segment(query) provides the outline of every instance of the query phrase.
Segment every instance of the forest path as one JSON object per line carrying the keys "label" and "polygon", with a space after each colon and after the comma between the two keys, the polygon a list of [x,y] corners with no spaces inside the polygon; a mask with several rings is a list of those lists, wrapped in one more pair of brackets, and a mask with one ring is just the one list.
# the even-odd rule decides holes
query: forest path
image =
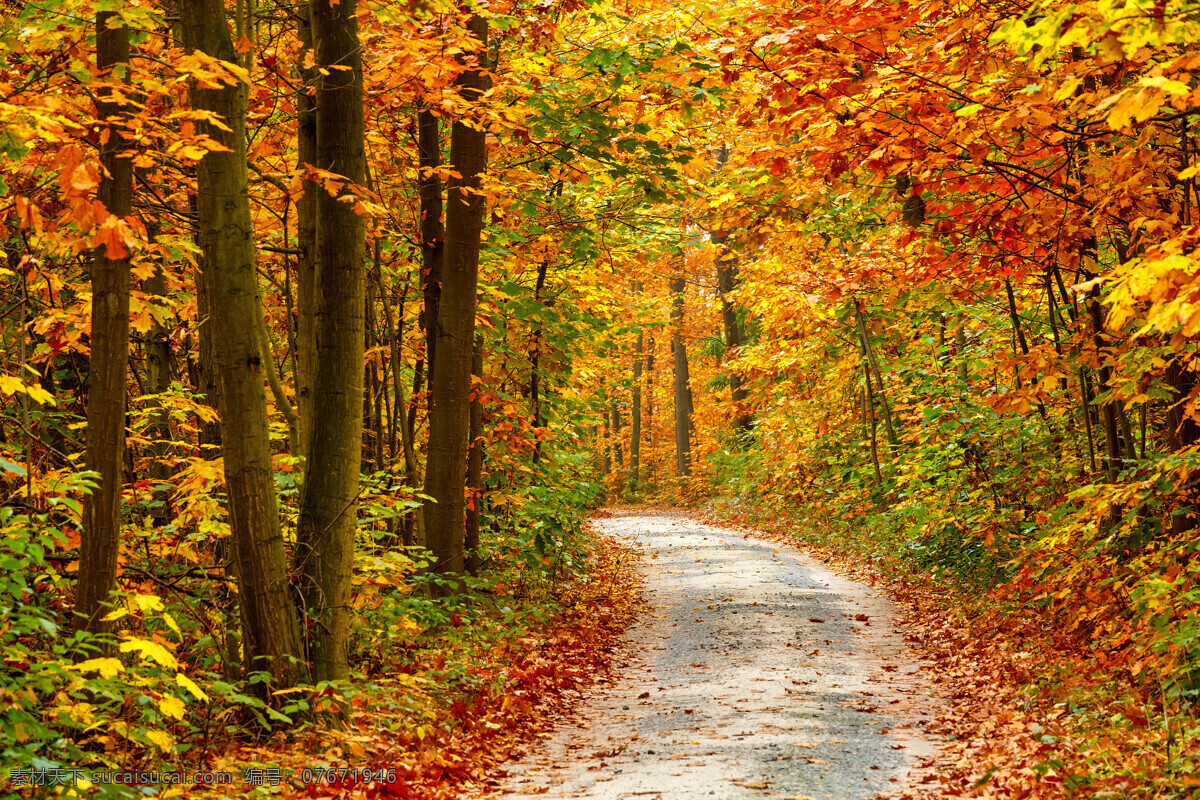
{"label": "forest path", "polygon": [[937,745],[920,731],[936,708],[923,689],[919,664],[896,629],[897,609],[879,591],[837,575],[798,550],[674,514],[634,511],[594,521],[599,530],[643,550],[646,615],[627,632],[617,667],[523,759],[509,763],[495,797],[623,798],[721,800],[768,797],[853,799],[901,787],[915,764],[932,756]]}

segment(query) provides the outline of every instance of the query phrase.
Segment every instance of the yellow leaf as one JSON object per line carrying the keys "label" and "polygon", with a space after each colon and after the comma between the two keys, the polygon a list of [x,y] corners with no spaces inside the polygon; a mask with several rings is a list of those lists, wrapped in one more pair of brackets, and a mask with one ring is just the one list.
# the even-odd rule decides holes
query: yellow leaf
{"label": "yellow leaf", "polygon": [[164,752],[168,752],[172,749],[173,741],[169,734],[163,731],[152,730],[145,733],[146,737],[152,742],[162,749]]}
{"label": "yellow leaf", "polygon": [[27,384],[18,377],[9,375],[0,375],[0,393],[10,396],[19,393],[26,394],[40,404],[54,405],[54,399],[52,395],[40,386]]}
{"label": "yellow leaf", "polygon": [[141,612],[156,611],[160,611],[164,609],[163,603],[159,597],[155,595],[143,594],[137,594],[130,599],[137,607]]}
{"label": "yellow leaf", "polygon": [[26,393],[33,399],[40,404],[55,405],[54,396],[40,386],[34,385],[27,385],[25,389]]}
{"label": "yellow leaf", "polygon": [[118,620],[128,615],[128,611],[124,608],[119,608],[102,617],[102,621],[109,622]]}
{"label": "yellow leaf", "polygon": [[185,706],[182,701],[173,696],[163,696],[157,700],[157,704],[161,712],[170,717],[177,719],[182,719],[185,712]]}
{"label": "yellow leaf", "polygon": [[137,651],[142,658],[150,658],[162,666],[174,669],[178,666],[177,659],[164,647],[156,642],[130,637],[124,642],[120,644],[120,652]]}
{"label": "yellow leaf", "polygon": [[182,673],[176,674],[176,681],[180,686],[184,688],[199,700],[207,702],[209,699],[205,692],[194,682]]}
{"label": "yellow leaf", "polygon": [[1188,96],[1191,92],[1190,87],[1185,83],[1167,78],[1164,76],[1149,76],[1143,77],[1139,80],[1140,84],[1160,89],[1170,94],[1182,96]]}
{"label": "yellow leaf", "polygon": [[93,708],[90,704],[83,702],[60,705],[55,707],[53,710],[59,714],[64,714],[71,718],[72,720],[85,725],[91,724],[94,720]]}
{"label": "yellow leaf", "polygon": [[124,670],[124,666],[121,661],[115,658],[96,658],[77,663],[73,668],[83,671],[92,671],[99,672],[102,678],[111,678]]}

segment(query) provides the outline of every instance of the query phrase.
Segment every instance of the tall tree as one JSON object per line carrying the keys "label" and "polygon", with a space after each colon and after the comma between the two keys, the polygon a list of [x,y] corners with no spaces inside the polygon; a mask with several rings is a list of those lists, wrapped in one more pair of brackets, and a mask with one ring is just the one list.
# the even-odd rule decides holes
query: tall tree
{"label": "tall tree", "polygon": [[[717,289],[721,304],[722,320],[724,331],[726,355],[735,355],[744,343],[742,326],[731,296],[737,286],[738,271],[736,257],[729,244],[728,230],[714,230],[710,238],[716,249],[715,265]],[[736,432],[749,435],[753,426],[753,418],[745,406],[747,393],[741,373],[731,368],[728,373],[733,409],[733,425]],[[729,147],[723,143],[717,157],[718,171],[724,168],[729,159]]]}
{"label": "tall tree", "polygon": [[[432,365],[430,427],[425,492],[435,503],[427,507],[426,523],[429,549],[434,553],[434,572],[460,576],[464,569],[464,496],[468,453],[472,350],[474,338],[479,255],[485,203],[480,187],[486,164],[486,135],[480,124],[457,119],[452,126],[450,161],[452,176],[447,183],[445,238],[441,296],[435,335],[436,359]],[[464,67],[454,82],[464,99],[478,102],[488,85],[486,57],[488,29],[487,18],[474,13],[468,26],[476,41],[475,49],[459,56]]]}
{"label": "tall tree", "polygon": [[466,481],[466,485],[470,498],[465,517],[464,547],[466,551],[465,567],[471,575],[478,576],[481,562],[479,550],[483,493],[483,465],[484,459],[482,382],[484,357],[484,343],[482,334],[475,334],[472,361],[473,388],[471,394],[469,420],[469,446]]}
{"label": "tall tree", "polygon": [[431,392],[437,339],[437,324],[440,302],[445,233],[442,216],[443,212],[442,184],[438,169],[441,165],[442,143],[439,119],[428,109],[422,109],[417,117],[418,137],[418,161],[419,167],[418,184],[420,203],[420,232],[422,263],[423,312],[420,318],[426,333],[425,366]]}
{"label": "tall tree", "polygon": [[[632,385],[631,422],[629,491],[636,493],[640,480],[640,471],[642,427],[642,376],[645,357],[644,353],[645,347],[644,332],[639,330],[635,345]],[[635,290],[639,285],[635,281]]]}
{"label": "tall tree", "polygon": [[689,373],[689,363],[683,334],[685,302],[684,298],[685,280],[681,273],[670,279],[670,290],[673,294],[671,315],[673,328],[672,333],[672,349],[674,360],[675,439],[676,443],[676,473],[682,482],[691,476],[691,444],[694,433],[694,406]]}
{"label": "tall tree", "polygon": [[[315,322],[316,318],[317,250],[317,205],[320,188],[316,182],[302,178],[303,193],[296,202],[297,222],[297,316],[295,393],[299,412],[299,451],[292,455],[308,457],[307,448],[311,439],[313,390],[316,356]],[[316,111],[314,94],[317,75],[316,68],[307,63],[313,48],[310,0],[299,0],[296,7],[297,29],[301,45],[297,67],[302,83],[296,90],[297,169],[305,174],[310,166],[316,166]]]}
{"label": "tall tree", "polygon": [[314,330],[316,347],[312,392],[312,423],[308,431],[306,479],[302,493],[295,556],[299,592],[305,613],[308,650],[315,680],[339,679],[348,673],[349,596],[359,489],[363,419],[365,264],[365,220],[356,206],[357,194],[366,183],[362,62],[355,3],[332,0],[313,0],[311,7],[313,42],[318,73],[316,95],[316,164],[345,180],[336,193],[318,192],[316,246],[317,298]]}
{"label": "tall tree", "polygon": [[[88,387],[87,426],[85,464],[99,475],[99,486],[84,500],[79,574],[75,608],[79,628],[95,633],[105,630],[104,605],[115,588],[119,540],[123,458],[125,447],[125,402],[129,335],[130,263],[124,243],[103,244],[93,251],[91,277],[91,365]],[[96,100],[97,117],[102,126],[100,157],[102,173],[96,199],[105,212],[97,221],[102,227],[119,225],[131,214],[133,169],[121,121],[126,109],[120,90],[113,85],[126,79],[130,55],[129,31],[115,12],[105,11],[96,15],[96,61],[101,83]]]}
{"label": "tall tree", "polygon": [[[243,627],[246,671],[268,671],[276,686],[291,686],[304,676],[298,622],[289,591],[286,558],[272,469],[263,361],[269,357],[259,330],[262,311],[255,267],[255,250],[248,192],[245,118],[247,87],[231,71],[213,83],[193,87],[194,109],[210,113],[221,122],[204,121],[197,126],[225,149],[207,153],[197,166],[197,212],[208,320],[221,426],[222,451]],[[221,0],[190,0],[179,5],[185,47],[232,65],[238,62]]]}

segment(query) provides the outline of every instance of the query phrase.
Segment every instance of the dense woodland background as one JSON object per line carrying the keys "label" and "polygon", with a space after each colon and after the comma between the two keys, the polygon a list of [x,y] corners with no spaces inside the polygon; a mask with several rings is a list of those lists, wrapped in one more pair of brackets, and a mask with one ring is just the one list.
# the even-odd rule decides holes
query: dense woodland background
{"label": "dense woodland background", "polygon": [[1200,475],[1197,123],[1200,9],[1192,0],[683,2],[557,0],[472,2],[4,0],[0,26],[0,527],[0,719],[6,772],[18,767],[212,762],[227,742],[387,704],[392,735],[413,753],[464,731],[471,708],[437,717],[461,687],[505,687],[482,663],[595,579],[597,557],[580,524],[601,501],[716,502],[726,513],[794,514],[795,525],[875,560],[1036,612],[1097,657],[1132,710],[1103,724],[1164,734],[1127,762],[1096,755],[1066,788],[1082,791],[1126,770],[1161,788],[1197,780],[1193,709],[1200,686],[1197,480]]}

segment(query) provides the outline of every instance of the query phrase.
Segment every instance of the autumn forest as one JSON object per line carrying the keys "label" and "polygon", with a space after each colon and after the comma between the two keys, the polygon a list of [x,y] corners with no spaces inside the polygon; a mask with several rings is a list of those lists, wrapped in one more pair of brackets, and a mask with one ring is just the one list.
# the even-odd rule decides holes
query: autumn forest
{"label": "autumn forest", "polygon": [[[907,637],[954,710],[937,724],[949,751],[911,797],[1179,797],[1200,792],[1200,130],[1200,7],[1192,0],[404,0],[0,0],[0,797],[36,796],[57,775],[56,797],[217,796],[472,797],[611,667],[625,629],[653,612],[639,595],[646,554],[588,520],[663,508],[803,549],[908,608]],[[132,788],[94,778],[106,771],[229,770],[235,786]]]}

